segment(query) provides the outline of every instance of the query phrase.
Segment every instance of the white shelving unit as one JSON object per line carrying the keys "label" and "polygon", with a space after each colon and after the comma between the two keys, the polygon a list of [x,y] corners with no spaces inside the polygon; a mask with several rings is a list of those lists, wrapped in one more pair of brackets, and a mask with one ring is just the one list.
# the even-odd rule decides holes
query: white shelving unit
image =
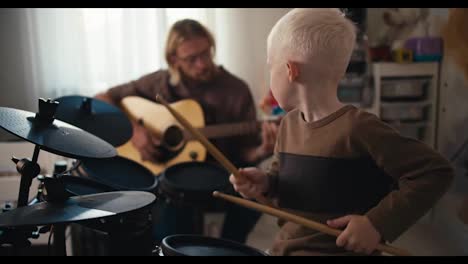
{"label": "white shelving unit", "polygon": [[[397,63],[386,62],[384,63],[372,63],[372,69],[374,88],[374,93],[371,107],[364,109],[380,117],[385,121],[390,123],[404,135],[414,137],[428,144],[434,148],[438,148],[436,140],[438,98],[439,72],[439,63],[433,62]],[[388,89],[388,84],[392,82],[399,85],[399,83],[408,85],[408,82],[419,83],[423,82],[423,96],[418,97],[414,97],[410,100],[402,94],[396,96],[391,100],[382,96],[383,92],[389,92],[381,89]],[[418,131],[417,135],[410,131]],[[423,111],[423,118],[419,118],[421,115]]]}
{"label": "white shelving unit", "polygon": [[359,107],[369,102],[366,92],[368,92],[369,84],[369,78],[371,74],[370,67],[370,56],[368,51],[367,36],[361,36],[357,40],[344,78],[340,81],[338,89],[338,97],[341,102]]}

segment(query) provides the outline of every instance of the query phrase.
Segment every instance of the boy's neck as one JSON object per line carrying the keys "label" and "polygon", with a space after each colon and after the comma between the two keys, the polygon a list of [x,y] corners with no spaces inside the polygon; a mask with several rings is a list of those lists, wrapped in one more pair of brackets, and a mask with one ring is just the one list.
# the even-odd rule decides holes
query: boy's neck
{"label": "boy's neck", "polygon": [[323,83],[319,85],[310,85],[307,87],[303,87],[301,97],[304,98],[303,103],[299,106],[299,110],[301,111],[306,122],[314,122],[324,118],[335,112],[344,106],[344,104],[340,102],[337,96],[337,83],[331,83],[325,84]]}

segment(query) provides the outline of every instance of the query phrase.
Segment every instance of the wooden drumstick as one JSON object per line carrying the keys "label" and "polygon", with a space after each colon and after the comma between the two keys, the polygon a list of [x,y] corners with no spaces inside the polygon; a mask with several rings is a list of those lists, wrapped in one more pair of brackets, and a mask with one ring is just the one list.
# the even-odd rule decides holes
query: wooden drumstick
{"label": "wooden drumstick", "polygon": [[[271,207],[241,198],[215,191],[212,196],[216,197],[221,198],[236,204],[249,208],[280,218],[290,221],[326,234],[332,235],[336,237],[340,235],[342,231],[337,229],[332,228],[324,224],[299,216],[286,212],[282,210]],[[384,244],[378,244],[376,248],[377,250],[398,256],[410,256],[411,254],[407,251],[403,249],[398,248]]]}
{"label": "wooden drumstick", "polygon": [[234,165],[204,136],[196,129],[181,115],[171,107],[167,101],[158,94],[156,97],[157,101],[162,103],[168,110],[194,137],[200,141],[209,152],[215,159],[238,179],[242,179],[242,176]]}

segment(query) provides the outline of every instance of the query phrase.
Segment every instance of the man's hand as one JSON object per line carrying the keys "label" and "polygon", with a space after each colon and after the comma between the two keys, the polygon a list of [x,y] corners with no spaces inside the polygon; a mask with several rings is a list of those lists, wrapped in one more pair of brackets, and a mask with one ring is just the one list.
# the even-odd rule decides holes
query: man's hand
{"label": "man's hand", "polygon": [[137,149],[140,153],[142,158],[144,161],[157,162],[161,159],[161,154],[158,148],[161,143],[160,139],[153,135],[141,124],[137,122],[132,122],[133,128],[133,136],[131,140],[133,144]]}
{"label": "man's hand", "polygon": [[245,151],[244,157],[246,162],[253,164],[257,163],[264,159],[273,154],[274,148],[276,141],[278,127],[275,123],[266,121],[262,123],[262,142],[260,146],[253,147],[249,148]]}
{"label": "man's hand", "polygon": [[264,172],[257,168],[253,167],[248,167],[250,168],[239,169],[239,173],[241,174],[242,178],[237,178],[231,174],[229,180],[233,185],[234,189],[238,192],[244,197],[248,199],[257,198],[255,199],[260,199],[264,198],[264,194],[268,189],[268,176]]}
{"label": "man's hand", "polygon": [[368,255],[372,253],[380,242],[381,236],[379,232],[375,228],[370,221],[367,216],[357,215],[347,215],[342,217],[327,221],[328,225],[334,228],[339,228],[346,227],[338,237],[337,236],[336,245],[340,247],[344,247],[348,250],[353,251],[357,253],[364,253]]}
{"label": "man's hand", "polygon": [[278,128],[277,124],[273,122],[269,122],[265,121],[262,125],[262,143],[259,147],[259,154],[260,158],[263,158],[273,153],[277,135]]}

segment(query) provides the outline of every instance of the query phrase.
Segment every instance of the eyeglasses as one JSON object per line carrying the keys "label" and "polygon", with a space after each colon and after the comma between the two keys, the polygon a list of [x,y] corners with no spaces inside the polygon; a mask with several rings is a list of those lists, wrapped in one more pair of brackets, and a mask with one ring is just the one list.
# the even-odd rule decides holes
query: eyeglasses
{"label": "eyeglasses", "polygon": [[210,59],[212,59],[212,53],[211,48],[210,48],[198,54],[188,56],[184,58],[178,57],[177,58],[185,63],[192,65],[196,63],[197,59],[199,58],[204,61],[206,61]]}

